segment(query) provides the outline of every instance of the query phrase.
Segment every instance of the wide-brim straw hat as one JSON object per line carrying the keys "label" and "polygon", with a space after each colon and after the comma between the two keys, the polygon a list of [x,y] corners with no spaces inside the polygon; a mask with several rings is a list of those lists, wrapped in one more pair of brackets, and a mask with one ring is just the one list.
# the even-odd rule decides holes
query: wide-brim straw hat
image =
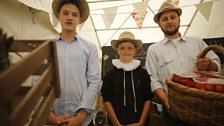
{"label": "wide-brim straw hat", "polygon": [[88,4],[86,1],[87,0],[53,0],[52,5],[52,10],[55,16],[58,18],[59,14],[59,10],[58,10],[60,6],[63,2],[70,1],[77,1],[79,4],[79,9],[81,10],[79,10],[81,14],[81,19],[80,24],[87,20],[89,16],[90,12]]}
{"label": "wide-brim straw hat", "polygon": [[182,13],[182,12],[181,8],[180,8],[171,2],[166,1],[164,2],[163,3],[160,7],[158,13],[154,16],[154,20],[157,24],[159,21],[160,15],[165,12],[168,11],[173,10],[177,12],[180,17]]}
{"label": "wide-brim straw hat", "polygon": [[137,49],[140,49],[142,46],[142,41],[138,39],[135,39],[134,35],[130,32],[128,31],[124,31],[126,32],[121,33],[118,39],[119,40],[113,40],[111,41],[111,45],[114,50],[117,50],[118,44],[121,42],[133,42],[136,46]]}

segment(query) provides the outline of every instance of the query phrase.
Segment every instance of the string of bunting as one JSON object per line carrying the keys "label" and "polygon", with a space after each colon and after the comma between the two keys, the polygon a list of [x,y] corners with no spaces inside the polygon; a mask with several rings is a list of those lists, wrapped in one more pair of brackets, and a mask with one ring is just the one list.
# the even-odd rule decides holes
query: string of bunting
{"label": "string of bunting", "polygon": [[[137,26],[140,30],[144,21],[144,19],[148,11],[146,11],[147,7],[152,11],[158,11],[156,10],[151,10],[151,9],[148,5],[148,0],[146,1],[144,1],[136,3],[132,3],[133,7],[135,8],[136,12],[129,12],[129,13],[132,17],[136,23]],[[100,8],[103,9],[104,14],[97,14],[91,13],[91,15],[101,15],[105,25],[107,29],[109,29],[113,22],[117,14],[128,14],[128,12],[126,13],[117,13],[118,6],[113,6],[115,7],[105,8]],[[182,6],[180,8],[192,6],[195,6],[197,9],[208,22],[210,16],[213,4],[214,1],[218,1],[217,0],[213,0],[213,1],[206,2],[204,3],[194,4],[190,5]],[[176,5],[177,6],[179,6],[179,0],[166,0]],[[91,12],[95,11],[100,9],[94,9],[96,10],[91,10]],[[131,4],[125,4],[127,5],[121,5],[123,6],[127,6]]]}
{"label": "string of bunting", "polygon": [[[140,30],[141,28],[143,23],[146,15],[147,13],[146,8],[147,10],[147,6],[151,11],[151,9],[148,5],[148,0],[146,1],[140,2],[132,4],[134,7],[136,11],[132,12],[130,12],[130,14],[136,23],[137,26]],[[195,6],[199,11],[205,18],[205,19],[209,20],[210,15],[213,3],[215,0],[212,1],[198,4],[190,5],[185,6],[183,7]],[[117,13],[116,12],[118,7],[112,7],[109,9],[111,10],[111,8],[116,8],[115,11],[108,11],[104,11],[105,14],[101,14],[103,18],[106,14],[107,16],[114,14],[119,14]],[[115,17],[114,15],[113,18],[112,16],[109,23],[105,18],[102,19],[105,21],[103,22],[107,24],[107,28],[108,30],[110,25],[111,27],[111,23],[112,24]],[[177,6],[179,6],[179,0],[167,0],[167,1],[172,3],[176,5]],[[115,32],[108,40],[104,45],[105,46],[115,34]],[[124,23],[123,24],[128,20],[126,19]],[[155,13],[152,10],[153,14]],[[181,8],[184,6],[179,7]],[[106,8],[103,9],[106,10]],[[93,15],[92,13],[91,15]]]}

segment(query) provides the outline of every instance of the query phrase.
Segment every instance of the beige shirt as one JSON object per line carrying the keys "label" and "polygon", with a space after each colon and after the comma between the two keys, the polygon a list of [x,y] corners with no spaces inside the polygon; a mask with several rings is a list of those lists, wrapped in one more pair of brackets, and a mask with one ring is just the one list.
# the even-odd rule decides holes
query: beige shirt
{"label": "beige shirt", "polygon": [[[165,38],[161,41],[152,45],[148,48],[145,65],[149,75],[151,75],[151,87],[152,91],[153,91],[159,88],[163,88],[167,93],[168,91],[167,86],[165,82],[166,77],[170,76],[175,73],[188,73],[197,70],[196,63],[197,58],[195,57],[199,54],[207,47],[207,44],[201,39],[193,37],[182,37],[174,41],[177,41],[175,42],[171,41],[166,38]],[[221,70],[220,60],[216,54],[212,51],[210,51],[206,56],[210,59],[217,64],[219,70]]]}

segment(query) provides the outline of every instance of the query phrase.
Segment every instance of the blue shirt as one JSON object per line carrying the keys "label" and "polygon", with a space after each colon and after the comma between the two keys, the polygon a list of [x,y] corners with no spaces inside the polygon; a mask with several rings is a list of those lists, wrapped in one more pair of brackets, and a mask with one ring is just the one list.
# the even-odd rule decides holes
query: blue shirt
{"label": "blue shirt", "polygon": [[73,42],[66,42],[60,35],[57,41],[57,47],[59,67],[60,82],[61,90],[61,94],[59,98],[55,102],[53,108],[53,112],[57,115],[70,115],[74,116],[78,110],[82,108],[86,110],[89,114],[86,121],[83,125],[87,125],[92,119],[92,114],[94,110],[94,103],[100,91],[101,85],[99,58],[98,56],[97,47],[92,43],[87,41],[76,35],[72,41]]}
{"label": "blue shirt", "polygon": [[[152,45],[148,48],[146,59],[145,66],[150,76],[151,80],[151,87],[152,91],[157,90],[155,89],[161,88],[168,92],[167,86],[165,82],[166,77],[170,76],[175,73],[189,73],[193,71],[197,70],[196,63],[196,56],[204,50],[207,46],[207,44],[201,39],[193,37],[180,37],[179,39],[175,40],[175,42],[171,41],[166,38],[165,38],[161,41]],[[220,60],[216,54],[212,51],[211,51],[205,56],[207,57],[217,64],[219,70],[221,70]]]}

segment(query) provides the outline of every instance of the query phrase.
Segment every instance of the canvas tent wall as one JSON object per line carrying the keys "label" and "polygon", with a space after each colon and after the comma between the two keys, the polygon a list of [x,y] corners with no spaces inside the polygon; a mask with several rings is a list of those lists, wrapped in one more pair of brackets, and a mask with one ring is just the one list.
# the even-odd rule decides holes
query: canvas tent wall
{"label": "canvas tent wall", "polygon": [[[49,18],[49,14],[47,12],[35,9],[28,6],[22,3],[17,0],[1,0],[0,3],[0,13],[1,11],[0,20],[0,28],[2,28],[4,33],[7,33],[8,36],[12,36],[17,40],[37,40],[54,39],[57,37],[58,33],[54,28],[51,23]],[[90,19],[88,19],[82,29],[82,31],[79,31],[79,35],[96,44],[98,48],[98,51],[101,57],[101,48],[98,41],[93,25]],[[50,1],[51,3],[51,0],[47,0]]]}

